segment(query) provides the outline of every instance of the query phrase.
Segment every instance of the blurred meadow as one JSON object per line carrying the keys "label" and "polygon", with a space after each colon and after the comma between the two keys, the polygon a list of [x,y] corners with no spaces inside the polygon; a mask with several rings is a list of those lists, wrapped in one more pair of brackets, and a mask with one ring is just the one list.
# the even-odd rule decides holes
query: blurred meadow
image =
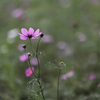
{"label": "blurred meadow", "polygon": [[[62,69],[61,73],[60,82],[60,100],[100,100],[100,43],[100,0],[0,0],[0,57],[0,100],[29,100],[26,87],[27,82],[33,79],[33,76],[28,77],[25,75],[25,71],[28,67],[27,61],[23,62],[18,58],[25,53],[24,52],[21,47],[21,44],[26,44],[28,48],[27,51],[28,53],[30,49],[30,45],[28,40],[21,40],[19,34],[17,33],[21,33],[21,28],[29,29],[31,26],[34,30],[39,29],[44,33],[44,37],[42,38],[40,43],[39,50],[41,53],[40,57],[41,71],[41,76],[44,83],[44,94],[46,100],[56,100],[56,89],[58,70],[54,64],[50,63],[50,61],[55,61],[53,62],[59,63],[59,61],[63,61],[66,65],[66,67]],[[36,47],[38,40],[32,40],[33,46],[36,50]],[[37,65],[33,64],[34,69],[35,67],[35,72],[37,72]],[[38,98],[33,100],[39,100]]]}

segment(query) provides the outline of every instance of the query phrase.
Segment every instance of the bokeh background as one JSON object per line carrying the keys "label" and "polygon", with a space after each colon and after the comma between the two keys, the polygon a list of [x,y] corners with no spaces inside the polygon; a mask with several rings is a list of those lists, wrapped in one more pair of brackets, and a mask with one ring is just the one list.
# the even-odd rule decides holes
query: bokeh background
{"label": "bokeh background", "polygon": [[[21,62],[19,58],[24,52],[22,50],[19,44],[26,44],[28,48],[28,53],[31,48],[28,40],[24,41],[20,39],[18,33],[21,32],[21,28],[29,29],[29,26],[35,29],[40,29],[40,31],[44,33],[44,36],[40,43],[39,51],[42,52],[40,56],[41,70],[41,76],[44,83],[44,93],[46,100],[56,100],[56,89],[58,70],[54,64],[50,63],[50,61],[55,61],[53,62],[59,63],[60,60],[66,63],[66,67],[62,69],[60,80],[60,100],[100,100],[100,57],[100,18],[100,0],[0,0],[0,100],[27,100],[28,97],[26,87],[27,82],[33,79],[33,76],[27,77],[26,78],[25,71],[28,67],[27,61]],[[36,50],[37,41],[39,40],[32,40],[33,46]],[[37,65],[33,65],[36,73],[37,71]],[[46,55],[50,60],[46,59],[44,55]]]}

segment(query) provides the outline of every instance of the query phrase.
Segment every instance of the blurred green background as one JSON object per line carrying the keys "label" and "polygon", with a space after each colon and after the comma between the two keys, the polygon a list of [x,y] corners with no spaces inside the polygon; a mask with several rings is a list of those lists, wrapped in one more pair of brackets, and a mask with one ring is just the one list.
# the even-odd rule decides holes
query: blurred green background
{"label": "blurred green background", "polygon": [[[100,100],[100,59],[99,61],[100,53],[100,31],[99,33],[100,27],[100,0],[1,0],[0,3],[0,100],[27,100],[28,97],[26,87],[26,83],[34,77],[26,77],[25,71],[28,67],[27,62],[21,62],[18,57],[24,53],[18,50],[18,44],[25,44],[30,45],[28,40],[24,41],[20,39],[19,35],[16,34],[21,31],[21,27],[22,28],[30,29],[28,28],[30,27],[34,28],[34,30],[38,29],[46,35],[50,35],[52,39],[48,42],[43,42],[41,39],[39,50],[45,54],[51,61],[55,61],[59,63],[59,61],[63,61],[66,63],[67,67],[62,70],[61,76],[72,70],[74,71],[74,75],[72,77],[64,79],[60,78],[60,100]],[[41,54],[41,76],[44,83],[45,84],[44,89],[44,93],[46,100],[56,100],[56,84],[58,71],[53,64],[49,63],[49,61]],[[32,40],[34,48],[36,48],[37,40]],[[35,70],[37,73],[37,66],[34,66]],[[90,75],[94,75],[91,80]]]}

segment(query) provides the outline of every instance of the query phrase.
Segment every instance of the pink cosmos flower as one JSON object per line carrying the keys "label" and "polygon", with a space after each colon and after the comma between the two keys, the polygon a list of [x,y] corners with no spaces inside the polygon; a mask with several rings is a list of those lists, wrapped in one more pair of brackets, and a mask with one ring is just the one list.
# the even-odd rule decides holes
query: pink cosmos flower
{"label": "pink cosmos flower", "polygon": [[97,77],[96,76],[95,74],[91,74],[89,77],[89,80],[93,80]]}
{"label": "pink cosmos flower", "polygon": [[21,17],[23,14],[23,10],[19,8],[14,10],[13,10],[11,14],[12,14],[12,17],[17,18]]}
{"label": "pink cosmos flower", "polygon": [[38,63],[36,58],[35,57],[31,59],[30,62],[32,65],[37,65]]}
{"label": "pink cosmos flower", "polygon": [[25,72],[25,73],[27,77],[30,77],[34,71],[34,67],[29,68],[31,67],[27,68]]}
{"label": "pink cosmos flower", "polygon": [[79,34],[78,39],[79,37],[79,41],[83,42],[87,40],[87,38],[85,34]]}
{"label": "pink cosmos flower", "polygon": [[70,46],[66,43],[67,42],[59,41],[57,45],[58,48],[62,50],[65,50],[63,49],[67,48],[67,46]]}
{"label": "pink cosmos flower", "polygon": [[41,32],[40,33],[38,28],[34,33],[34,29],[30,27],[28,31],[26,30],[28,29],[23,28],[21,29],[22,35],[21,33],[17,33],[19,34],[21,39],[23,40],[32,39],[38,39],[38,36],[40,36]]}
{"label": "pink cosmos flower", "polygon": [[63,75],[62,74],[62,79],[64,79],[64,80],[68,78],[73,76],[74,75],[74,71],[71,71],[67,73]]}
{"label": "pink cosmos flower", "polygon": [[28,53],[24,53],[26,54],[21,55],[19,58],[21,62],[25,62],[28,58]]}

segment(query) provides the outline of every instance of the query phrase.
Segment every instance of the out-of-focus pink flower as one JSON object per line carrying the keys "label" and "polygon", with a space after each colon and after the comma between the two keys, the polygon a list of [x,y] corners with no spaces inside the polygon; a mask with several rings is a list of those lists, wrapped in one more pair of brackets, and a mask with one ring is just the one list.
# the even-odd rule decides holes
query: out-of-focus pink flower
{"label": "out-of-focus pink flower", "polygon": [[37,65],[38,63],[36,58],[35,57],[31,59],[30,62],[32,65]]}
{"label": "out-of-focus pink flower", "polygon": [[23,10],[19,8],[14,10],[13,10],[11,14],[12,14],[12,17],[17,18],[21,17],[23,14]]}
{"label": "out-of-focus pink flower", "polygon": [[63,50],[69,45],[65,42],[61,41],[59,41],[57,45],[58,48],[62,50]]}
{"label": "out-of-focus pink flower", "polygon": [[40,36],[41,32],[40,33],[38,28],[34,33],[34,29],[30,27],[28,31],[26,30],[28,29],[23,28],[21,29],[22,35],[21,33],[17,33],[19,34],[21,39],[23,40],[32,39],[38,39],[38,36]]}
{"label": "out-of-focus pink flower", "polygon": [[25,44],[19,44],[17,47],[17,48],[19,51],[23,51],[24,50],[23,45]]}
{"label": "out-of-focus pink flower", "polygon": [[93,80],[97,77],[96,76],[95,74],[91,74],[89,77],[89,80]]}
{"label": "out-of-focus pink flower", "polygon": [[89,0],[91,4],[93,4],[95,6],[99,6],[100,4],[99,0]]}
{"label": "out-of-focus pink flower", "polygon": [[85,34],[80,33],[78,36],[79,40],[79,41],[83,42],[87,40],[87,38]]}
{"label": "out-of-focus pink flower", "polygon": [[64,79],[64,80],[73,76],[74,75],[74,71],[71,71],[67,73],[63,75],[62,74],[62,79]]}
{"label": "out-of-focus pink flower", "polygon": [[31,67],[27,68],[25,72],[25,73],[27,77],[30,77],[34,71],[34,67],[29,68]]}
{"label": "out-of-focus pink flower", "polygon": [[21,62],[25,62],[28,58],[28,53],[24,53],[26,54],[21,55],[19,58]]}
{"label": "out-of-focus pink flower", "polygon": [[41,40],[41,42],[48,43],[49,43],[53,42],[53,37],[50,35],[46,35],[48,34],[44,35],[44,36]]}

